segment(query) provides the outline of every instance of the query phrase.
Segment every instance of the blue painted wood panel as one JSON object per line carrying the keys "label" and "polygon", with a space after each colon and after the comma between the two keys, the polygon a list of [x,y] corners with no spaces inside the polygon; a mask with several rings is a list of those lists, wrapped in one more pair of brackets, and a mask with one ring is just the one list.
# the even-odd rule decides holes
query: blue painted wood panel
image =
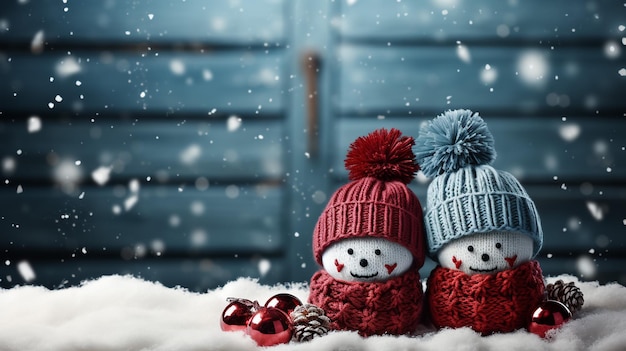
{"label": "blue painted wood panel", "polygon": [[[290,132],[286,120],[289,85],[294,76],[287,68],[293,56],[286,50],[287,5],[279,0],[206,3],[202,1],[112,1],[93,3],[36,0],[7,3],[0,12],[0,130],[3,186],[0,213],[5,234],[0,241],[6,263],[2,268],[2,287],[25,283],[17,268],[18,262],[29,262],[38,277],[31,283],[54,287],[72,285],[103,274],[135,274],[172,286],[181,285],[197,291],[214,287],[241,276],[257,277],[268,283],[293,280],[286,252],[289,245],[287,183]],[[98,172],[107,174],[105,181],[93,176]]]}
{"label": "blue painted wood panel", "polygon": [[282,188],[272,185],[249,185],[235,184],[199,186],[193,183],[174,185],[159,185],[142,179],[137,181],[138,185],[121,184],[103,187],[77,185],[70,194],[67,188],[42,187],[26,184],[20,187],[20,191],[6,187],[1,190],[0,196],[3,200],[2,213],[2,237],[0,243],[6,254],[25,253],[28,257],[28,251],[57,255],[69,252],[79,252],[84,249],[92,254],[119,255],[126,250],[141,246],[153,254],[155,245],[161,248],[163,256],[191,254],[205,256],[213,255],[222,256],[261,254],[279,254],[285,249],[286,239],[282,234],[284,229]]}
{"label": "blue painted wood panel", "polygon": [[131,275],[154,281],[169,287],[180,287],[194,291],[202,292],[225,284],[240,277],[252,277],[258,279],[260,283],[265,284],[283,280],[287,270],[283,260],[275,258],[256,257],[230,258],[206,258],[192,257],[172,259],[162,258],[133,258],[126,260],[120,258],[92,259],[81,257],[82,253],[77,253],[76,256],[54,261],[30,260],[17,260],[0,266],[0,274],[3,278],[0,282],[0,287],[5,288],[16,285],[22,285],[26,283],[19,272],[18,266],[27,264],[34,274],[34,280],[28,283],[43,285],[50,288],[59,288],[79,285],[84,280],[112,274]]}
{"label": "blue painted wood panel", "polygon": [[337,109],[340,114],[415,114],[420,110],[437,111],[449,108],[468,108],[476,110],[490,110],[508,114],[524,115],[553,114],[588,114],[616,112],[623,106],[623,92],[626,88],[626,81],[618,73],[624,65],[624,60],[608,59],[600,47],[590,50],[573,48],[476,46],[469,49],[471,53],[471,61],[465,62],[459,57],[456,45],[410,47],[343,45],[338,48],[339,82]]}
{"label": "blue painted wood panel", "polygon": [[511,41],[520,41],[532,43],[559,43],[571,41],[577,42],[610,36],[616,38],[622,37],[617,29],[623,24],[623,4],[616,1],[583,1],[575,2],[564,0],[491,1],[487,0],[461,1],[402,1],[388,2],[383,6],[376,0],[360,0],[352,2],[338,1],[336,6],[340,7],[341,17],[337,19],[338,29],[343,40],[390,40],[394,43],[400,41],[434,42],[451,41],[491,42],[496,45],[506,45]]}
{"label": "blue painted wood panel", "polygon": [[115,45],[140,43],[149,45],[176,42],[180,43],[189,42],[197,44],[207,43],[226,45],[257,45],[265,43],[277,44],[284,41],[286,26],[284,14],[284,3],[280,0],[205,1],[199,0],[147,0],[130,2],[123,0],[112,0],[92,2],[79,1],[73,2],[65,2],[53,0],[6,1],[0,14],[7,22],[8,30],[0,32],[0,41],[12,43],[30,43],[38,31],[42,31],[44,39],[48,44],[71,43],[82,45],[111,44]]}
{"label": "blue painted wood panel", "polygon": [[110,111],[120,113],[147,113],[158,116],[167,116],[176,113],[185,113],[207,118],[216,114],[245,113],[255,116],[280,114],[285,109],[280,79],[286,79],[282,73],[284,62],[280,51],[231,51],[216,53],[188,52],[145,52],[111,51],[105,47],[95,51],[75,50],[70,53],[46,53],[38,55],[17,51],[6,51],[2,53],[5,61],[0,68],[0,79],[4,82],[0,87],[3,111],[27,113],[35,111],[57,113],[78,113],[95,114]]}
{"label": "blue painted wood panel", "polygon": [[131,178],[145,179],[151,176],[155,181],[190,182],[201,176],[211,181],[240,181],[244,180],[265,181],[280,179],[285,170],[284,163],[285,152],[283,146],[285,135],[283,123],[278,119],[264,120],[233,115],[225,119],[204,118],[185,120],[168,120],[164,118],[136,117],[123,119],[92,117],[66,119],[53,119],[52,114],[39,118],[41,129],[35,132],[29,132],[27,118],[18,118],[11,122],[0,123],[0,138],[4,141],[0,146],[0,156],[14,163],[15,167],[4,171],[5,175],[27,182],[45,181],[52,178],[62,182],[63,167],[78,172],[79,183],[93,183],[91,174],[100,167],[109,169],[111,182],[124,182]]}

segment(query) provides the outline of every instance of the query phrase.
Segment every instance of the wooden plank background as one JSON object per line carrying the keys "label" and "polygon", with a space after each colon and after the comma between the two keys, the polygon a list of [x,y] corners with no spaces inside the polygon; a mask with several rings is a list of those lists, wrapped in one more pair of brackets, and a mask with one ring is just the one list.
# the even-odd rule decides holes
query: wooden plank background
{"label": "wooden plank background", "polygon": [[[0,16],[7,28],[0,33],[1,154],[6,181],[2,193],[2,233],[0,243],[6,262],[0,273],[2,287],[25,283],[18,266],[27,261],[37,277],[31,282],[51,287],[72,285],[103,274],[135,274],[170,286],[181,285],[197,291],[217,286],[240,276],[254,276],[267,283],[290,280],[285,254],[287,246],[285,208],[286,136],[285,68],[287,63],[284,3],[276,0],[208,3],[201,1],[114,1],[91,3],[37,0],[4,4]],[[93,176],[99,172],[107,175],[103,181]],[[33,119],[42,126],[32,130]]]}
{"label": "wooden plank background", "polygon": [[[5,2],[0,13],[0,152],[2,178],[0,217],[0,287],[27,283],[17,267],[27,261],[37,275],[33,283],[51,287],[68,286],[104,274],[136,274],[170,286],[181,285],[200,292],[244,275],[258,278],[265,283],[308,280],[316,267],[310,251],[312,224],[332,192],[348,180],[343,162],[349,143],[379,127],[400,128],[405,134],[417,136],[421,124],[447,109],[470,108],[481,113],[495,137],[498,156],[493,166],[516,175],[538,205],[545,232],[545,244],[538,258],[546,274],[570,273],[588,279],[625,282],[626,236],[626,101],[623,97],[626,87],[622,21],[626,10],[620,2],[520,1],[394,1],[381,6],[376,0],[306,2],[277,0],[222,2],[167,0],[76,2],[35,0]],[[308,131],[305,122],[310,95],[300,61],[305,51],[318,55],[321,65],[316,95],[319,100],[319,155],[305,153]],[[427,181],[421,175],[410,185],[425,206]],[[435,265],[431,260],[420,271],[424,278]]]}

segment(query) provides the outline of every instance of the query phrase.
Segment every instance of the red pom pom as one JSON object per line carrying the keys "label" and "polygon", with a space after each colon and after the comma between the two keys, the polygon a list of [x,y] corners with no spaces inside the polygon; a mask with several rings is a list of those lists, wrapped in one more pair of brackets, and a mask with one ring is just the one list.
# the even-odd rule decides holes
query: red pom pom
{"label": "red pom pom", "polygon": [[402,136],[399,130],[393,128],[389,131],[383,128],[370,133],[366,136],[357,138],[350,146],[345,162],[345,166],[349,173],[349,180],[356,180],[367,177],[373,177],[383,181],[400,181],[406,184],[410,183],[414,177],[415,173],[420,169],[416,162],[412,147],[416,143],[412,137]]}

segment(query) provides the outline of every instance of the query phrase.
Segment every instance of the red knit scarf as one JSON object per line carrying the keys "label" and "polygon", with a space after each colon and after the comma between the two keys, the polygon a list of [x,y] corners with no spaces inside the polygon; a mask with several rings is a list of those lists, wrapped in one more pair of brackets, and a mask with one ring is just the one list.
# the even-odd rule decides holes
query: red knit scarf
{"label": "red knit scarf", "polygon": [[418,270],[412,269],[398,277],[379,282],[346,282],[337,280],[332,277],[324,270],[317,271],[311,279],[309,302],[322,308],[331,320],[333,329],[358,331],[361,336],[388,334],[401,335],[415,331],[420,321],[422,306],[422,287]]}
{"label": "red knit scarf", "polygon": [[544,297],[544,283],[541,269],[537,261],[528,261],[515,268],[492,274],[482,274],[468,275],[460,271],[439,267],[432,271],[429,277],[426,294],[432,320],[436,327],[449,327],[456,328],[469,326],[476,331],[485,334],[496,332],[507,332],[526,327],[531,320],[532,314]]}

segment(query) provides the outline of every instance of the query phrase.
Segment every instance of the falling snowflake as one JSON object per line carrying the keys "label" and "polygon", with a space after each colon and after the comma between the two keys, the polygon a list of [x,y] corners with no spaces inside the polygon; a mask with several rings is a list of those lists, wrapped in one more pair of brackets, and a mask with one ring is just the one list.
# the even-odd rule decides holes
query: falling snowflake
{"label": "falling snowflake", "polygon": [[5,157],[2,162],[2,168],[3,172],[8,173],[12,173],[15,171],[16,167],[16,162],[14,158],[12,157]]}
{"label": "falling snowflake", "polygon": [[31,282],[35,280],[36,279],[36,275],[34,270],[28,261],[21,261],[17,263],[17,269],[23,280],[27,282]]}
{"label": "falling snowflake", "polygon": [[258,269],[261,276],[262,277],[264,277],[268,273],[271,268],[271,262],[267,259],[261,259],[258,264]]}
{"label": "falling snowflake", "polygon": [[591,215],[595,220],[600,221],[604,218],[605,210],[603,207],[594,202],[590,201],[589,200],[586,204],[587,208]]}
{"label": "falling snowflake", "polygon": [[183,61],[179,59],[174,59],[170,61],[169,67],[172,73],[179,76],[184,74],[186,70],[186,69],[185,65]]}
{"label": "falling snowflake", "polygon": [[585,255],[578,258],[576,263],[577,269],[581,276],[588,278],[593,278],[596,274],[597,268],[592,258],[587,255]]}
{"label": "falling snowflake", "polygon": [[124,200],[124,210],[127,211],[128,211],[133,208],[138,201],[138,196],[137,194],[133,194]]}
{"label": "falling snowflake", "polygon": [[193,247],[199,247],[205,245],[208,241],[208,234],[202,229],[196,229],[194,230],[193,230],[190,236],[190,241]]}
{"label": "falling snowflake", "polygon": [[239,195],[239,187],[236,185],[230,185],[225,188],[225,193],[228,198],[233,199],[237,198]]}
{"label": "falling snowflake", "polygon": [[133,179],[129,181],[129,190],[133,193],[138,193],[140,189],[140,184],[138,179]]}
{"label": "falling snowflake", "polygon": [[464,45],[459,43],[456,52],[460,60],[466,63],[470,63],[471,61],[471,56],[468,48]]}
{"label": "falling snowflake", "polygon": [[156,239],[151,242],[151,249],[157,256],[161,256],[165,251],[166,247],[165,243],[161,240],[160,239]]}
{"label": "falling snowflake", "polygon": [[212,71],[208,69],[204,69],[202,73],[203,79],[206,81],[211,81],[213,79],[213,75]]}
{"label": "falling snowflake", "polygon": [[486,85],[490,85],[494,83],[497,79],[498,74],[497,70],[487,63],[481,72],[480,77],[482,82]]}
{"label": "falling snowflake", "polygon": [[563,140],[570,142],[571,142],[577,139],[580,134],[581,130],[580,126],[577,124],[571,123],[563,125],[559,129],[559,134]]}
{"label": "falling snowflake", "polygon": [[[55,71],[57,75],[63,78],[73,75],[77,73],[81,72],[82,69],[79,62],[72,55],[58,62],[55,66]],[[81,84],[76,84],[79,85]]]}
{"label": "falling snowflake", "polygon": [[102,186],[106,184],[109,181],[110,177],[110,173],[112,169],[112,167],[102,166],[94,170],[91,174],[92,178],[98,185]]}
{"label": "falling snowflake", "polygon": [[228,118],[226,123],[228,132],[233,132],[240,128],[240,127],[242,123],[242,119],[237,116],[233,115]]}
{"label": "falling snowflake", "polygon": [[604,49],[604,53],[606,57],[610,59],[614,59],[620,56],[621,52],[621,49],[618,43],[614,41],[610,41],[605,44]]}
{"label": "falling snowflake", "polygon": [[29,133],[35,133],[40,131],[42,127],[42,122],[40,117],[36,116],[30,116],[27,122],[27,129]]}
{"label": "falling snowflake", "polygon": [[535,85],[543,83],[543,79],[547,76],[549,69],[549,64],[545,55],[538,51],[532,50],[524,53],[519,57],[517,65],[520,77],[521,77],[522,81],[530,85]]}
{"label": "falling snowflake", "polygon": [[191,145],[181,152],[179,157],[181,162],[182,163],[189,166],[195,164],[201,156],[202,154],[202,148],[197,144],[193,144]]}
{"label": "falling snowflake", "polygon": [[44,35],[44,31],[42,30],[38,30],[40,31],[36,32],[32,40],[31,41],[31,52],[35,54],[39,54],[43,52],[45,40]]}

